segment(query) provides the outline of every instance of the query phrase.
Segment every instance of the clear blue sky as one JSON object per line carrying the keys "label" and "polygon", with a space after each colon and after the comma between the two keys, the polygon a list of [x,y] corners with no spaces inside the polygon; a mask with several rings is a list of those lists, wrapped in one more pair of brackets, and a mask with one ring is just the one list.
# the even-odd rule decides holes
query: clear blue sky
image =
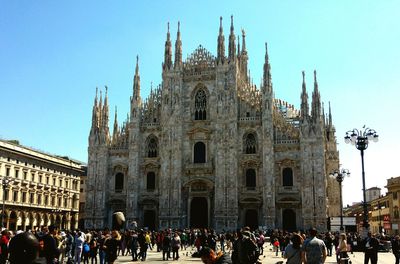
{"label": "clear blue sky", "polygon": [[346,131],[353,128],[361,128],[364,124],[377,130],[380,136],[380,142],[371,144],[366,153],[366,187],[384,187],[387,178],[400,176],[399,162],[400,132],[398,102],[400,97],[399,86],[400,54],[400,1],[196,1],[10,1],[2,1],[0,12],[0,69],[1,115],[0,138],[20,140],[21,144],[59,155],[65,155],[87,162],[87,142],[91,121],[91,113],[96,86],[103,89],[106,84],[109,88],[111,127],[113,120],[113,108],[118,105],[119,121],[124,120],[128,112],[136,54],[140,56],[140,69],[143,98],[149,93],[151,82],[156,86],[160,83],[167,21],[171,22],[171,37],[175,40],[178,20],[181,25],[184,58],[201,44],[215,55],[220,15],[224,17],[223,24],[226,41],[229,33],[230,15],[234,15],[235,34],[240,34],[241,27],[246,30],[250,70],[255,83],[260,84],[264,54],[264,43],[268,42],[275,96],[300,108],[301,71],[305,69],[308,91],[312,89],[312,71],[317,70],[321,96],[326,108],[331,101],[334,124],[336,126],[341,163],[353,173],[344,183],[344,204],[362,200],[361,164],[359,151],[352,146],[344,144],[343,137]]}

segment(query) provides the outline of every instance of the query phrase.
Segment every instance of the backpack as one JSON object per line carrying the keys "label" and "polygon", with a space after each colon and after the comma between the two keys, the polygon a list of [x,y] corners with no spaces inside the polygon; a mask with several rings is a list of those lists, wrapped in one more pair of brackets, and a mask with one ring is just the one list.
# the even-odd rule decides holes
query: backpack
{"label": "backpack", "polygon": [[88,253],[90,250],[90,248],[88,244],[86,243],[84,243],[83,247],[83,251],[84,253]]}

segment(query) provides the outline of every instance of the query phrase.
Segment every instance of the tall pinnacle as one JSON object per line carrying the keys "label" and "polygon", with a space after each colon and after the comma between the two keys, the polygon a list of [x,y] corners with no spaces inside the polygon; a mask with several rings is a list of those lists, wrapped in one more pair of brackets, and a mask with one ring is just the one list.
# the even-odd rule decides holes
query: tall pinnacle
{"label": "tall pinnacle", "polygon": [[171,68],[172,64],[172,47],[170,39],[169,23],[169,21],[167,25],[168,29],[167,34],[167,39],[165,43],[165,49],[164,58],[163,69],[166,70]]}
{"label": "tall pinnacle", "polygon": [[269,61],[268,50],[267,43],[265,43],[265,58],[263,76],[263,84],[265,90],[266,88],[269,93],[272,88],[271,73],[270,71],[271,69]]}
{"label": "tall pinnacle", "polygon": [[320,94],[318,88],[318,84],[316,75],[316,71],[314,69],[314,89],[312,95],[312,105],[311,114],[313,118],[313,119],[317,120],[320,117],[321,113],[321,109]]}
{"label": "tall pinnacle", "polygon": [[222,15],[220,18],[220,24],[218,40],[217,57],[217,62],[219,63],[223,63],[225,59],[225,47],[224,40],[225,40],[223,32],[222,21]]}
{"label": "tall pinnacle", "polygon": [[305,77],[305,73],[306,72],[302,71],[303,81],[302,85],[301,102],[301,115],[303,118],[304,119],[309,113],[308,96],[306,89]]}
{"label": "tall pinnacle", "polygon": [[117,114],[117,106],[115,106],[115,115],[114,120],[113,133],[112,140],[114,144],[117,142],[118,138],[119,131],[118,127]]}
{"label": "tall pinnacle", "polygon": [[140,83],[139,66],[139,58],[137,55],[136,60],[136,65],[134,78],[133,85],[133,99],[137,101],[140,96]]}
{"label": "tall pinnacle", "polygon": [[230,62],[235,60],[236,50],[235,39],[236,39],[234,31],[233,20],[233,16],[232,14],[231,19],[230,33],[229,38],[229,51],[228,49],[229,55],[229,60]]}
{"label": "tall pinnacle", "polygon": [[180,30],[180,23],[178,20],[177,40],[176,38],[175,47],[175,57],[174,68],[177,68],[181,67],[182,63],[182,46]]}

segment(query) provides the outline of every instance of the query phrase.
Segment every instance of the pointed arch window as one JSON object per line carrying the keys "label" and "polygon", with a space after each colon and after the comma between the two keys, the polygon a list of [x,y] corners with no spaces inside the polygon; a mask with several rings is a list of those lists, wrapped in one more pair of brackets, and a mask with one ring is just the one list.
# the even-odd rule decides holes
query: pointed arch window
{"label": "pointed arch window", "polygon": [[244,144],[245,144],[244,148],[245,150],[245,154],[255,154],[256,152],[256,147],[257,143],[256,142],[256,138],[254,134],[250,133],[248,135],[247,133],[245,140]]}
{"label": "pointed arch window", "polygon": [[155,137],[151,137],[148,139],[147,146],[147,157],[151,158],[159,156],[158,155],[158,145],[157,138]]}
{"label": "pointed arch window", "polygon": [[152,191],[155,190],[155,181],[156,177],[154,172],[148,172],[147,175],[146,184],[146,188],[148,191]]}
{"label": "pointed arch window", "polygon": [[205,163],[206,161],[206,148],[204,143],[202,142],[196,142],[194,146],[194,163]]}
{"label": "pointed arch window", "polygon": [[250,168],[252,169],[246,169],[246,177],[245,182],[247,190],[255,190],[256,186],[256,174],[255,169]]}
{"label": "pointed arch window", "polygon": [[115,192],[122,192],[122,191],[124,187],[124,174],[122,173],[117,173],[115,176]]}
{"label": "pointed arch window", "polygon": [[284,168],[282,173],[283,179],[282,181],[283,185],[284,186],[293,186],[293,172],[291,168]]}
{"label": "pointed arch window", "polygon": [[207,97],[206,93],[203,89],[199,89],[196,94],[195,97],[195,120],[206,120],[207,118]]}

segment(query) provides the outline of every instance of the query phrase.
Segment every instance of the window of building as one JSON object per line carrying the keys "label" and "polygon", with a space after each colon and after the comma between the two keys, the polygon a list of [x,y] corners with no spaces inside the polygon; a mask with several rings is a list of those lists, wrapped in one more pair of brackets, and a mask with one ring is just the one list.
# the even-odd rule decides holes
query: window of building
{"label": "window of building", "polygon": [[293,172],[291,168],[284,168],[283,171],[282,175],[283,177],[282,183],[284,183],[281,185],[286,186],[293,186]]}
{"label": "window of building", "polygon": [[195,97],[195,120],[206,120],[207,114],[206,112],[207,108],[207,98],[206,93],[203,89],[199,89],[196,94]]}
{"label": "window of building", "polygon": [[248,154],[255,154],[256,152],[256,139],[254,134],[250,133],[248,134],[247,135],[245,141],[245,153]]}
{"label": "window of building", "polygon": [[39,175],[39,183],[42,183],[42,177],[43,179],[42,175]]}
{"label": "window of building", "polygon": [[37,204],[40,205],[42,204],[42,196],[40,193],[37,197]]}
{"label": "window of building", "polygon": [[19,171],[17,168],[15,171],[15,178],[19,178]]}
{"label": "window of building", "polygon": [[67,207],[68,205],[68,199],[66,198],[64,198],[64,207]]}
{"label": "window of building", "polygon": [[52,206],[56,206],[55,202],[56,200],[54,196],[52,196],[51,199],[51,204]]}
{"label": "window of building", "polygon": [[122,192],[124,185],[124,174],[122,173],[117,173],[115,176],[115,192]]}
{"label": "window of building", "polygon": [[6,176],[10,176],[10,168],[6,168]]}
{"label": "window of building", "polygon": [[34,193],[30,193],[30,201],[28,202],[33,203],[34,203]]}
{"label": "window of building", "polygon": [[147,175],[147,179],[146,184],[147,182],[146,189],[150,191],[150,190],[154,190],[155,188],[155,173],[153,172],[148,172]]}
{"label": "window of building", "polygon": [[247,169],[246,172],[246,177],[245,181],[246,187],[248,190],[255,190],[256,184],[256,173],[254,169]]}
{"label": "window of building", "polygon": [[45,197],[44,204],[47,206],[49,202],[48,196],[46,194]]}
{"label": "window of building", "polygon": [[196,142],[194,146],[194,163],[205,163],[206,161],[206,148],[204,143],[202,142]]}
{"label": "window of building", "polygon": [[394,192],[393,193],[393,199],[396,200],[398,199],[397,196],[398,198],[397,191],[396,191]]}
{"label": "window of building", "polygon": [[158,147],[157,138],[153,137],[151,137],[148,139],[147,146],[147,157],[151,158],[152,157],[157,157],[158,155]]}
{"label": "window of building", "polygon": [[46,177],[46,184],[49,184],[49,179],[50,181],[49,177]]}
{"label": "window of building", "polygon": [[14,191],[13,194],[13,201],[17,202],[18,200],[18,191]]}
{"label": "window of building", "polygon": [[394,208],[394,218],[397,219],[399,218],[399,209],[396,205]]}
{"label": "window of building", "polygon": [[56,184],[56,180],[57,179],[53,178],[53,186],[57,185]]}
{"label": "window of building", "polygon": [[27,194],[26,196],[26,192],[22,192],[22,201],[23,203],[27,202],[26,200]]}
{"label": "window of building", "polygon": [[25,171],[24,170],[23,175],[24,180],[27,180],[27,171]]}

